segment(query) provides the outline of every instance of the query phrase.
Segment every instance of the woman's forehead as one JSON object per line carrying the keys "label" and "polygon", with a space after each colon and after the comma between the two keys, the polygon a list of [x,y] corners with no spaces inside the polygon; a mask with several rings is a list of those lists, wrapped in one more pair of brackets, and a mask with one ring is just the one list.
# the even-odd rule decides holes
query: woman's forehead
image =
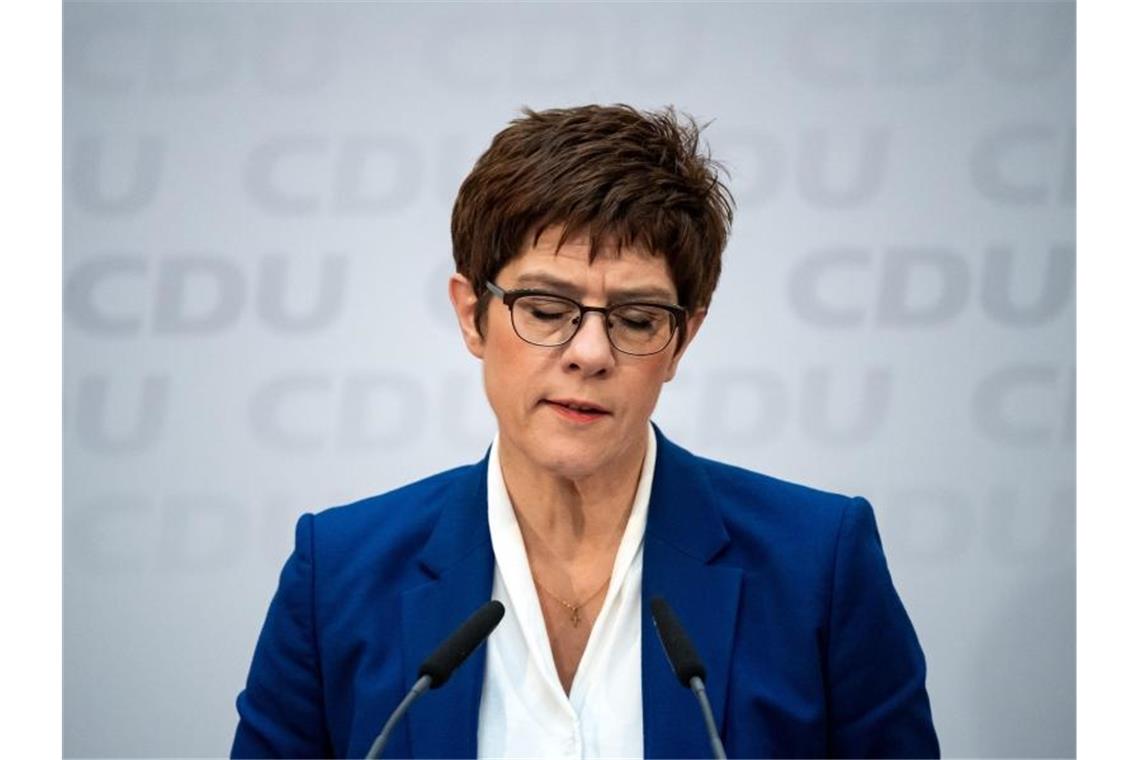
{"label": "woman's forehead", "polygon": [[564,246],[556,251],[553,247],[526,250],[504,267],[502,274],[510,278],[510,287],[552,289],[571,295],[581,295],[593,288],[603,288],[607,292],[671,299],[676,298],[676,290],[664,257],[651,255],[642,250],[602,251],[591,263],[588,256],[588,243],[582,245]]}

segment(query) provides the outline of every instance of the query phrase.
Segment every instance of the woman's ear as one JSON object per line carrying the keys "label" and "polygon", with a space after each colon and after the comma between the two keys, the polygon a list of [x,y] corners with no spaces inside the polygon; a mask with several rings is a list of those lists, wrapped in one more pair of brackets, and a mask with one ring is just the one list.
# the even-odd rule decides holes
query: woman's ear
{"label": "woman's ear", "polygon": [[462,337],[468,349],[475,357],[482,359],[484,342],[476,324],[478,299],[469,280],[459,273],[454,273],[450,276],[448,284],[449,296],[457,317]]}
{"label": "woman's ear", "polygon": [[676,373],[681,357],[692,343],[695,338],[700,327],[707,315],[707,308],[702,308],[693,312],[688,318],[686,322],[686,330],[685,343],[677,349],[671,358],[669,367],[665,378],[665,382],[672,380]]}

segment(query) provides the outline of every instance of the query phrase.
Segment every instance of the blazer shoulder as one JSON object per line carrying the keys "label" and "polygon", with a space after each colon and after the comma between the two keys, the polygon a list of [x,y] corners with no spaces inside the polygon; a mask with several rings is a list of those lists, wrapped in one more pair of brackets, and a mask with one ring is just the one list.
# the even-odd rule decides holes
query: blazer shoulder
{"label": "blazer shoulder", "polygon": [[735,543],[747,545],[761,544],[799,551],[814,550],[828,556],[836,542],[845,514],[854,507],[867,503],[861,498],[822,490],[715,460],[698,457],[729,533]]}
{"label": "blazer shoulder", "polygon": [[472,476],[479,465],[476,463],[457,467],[432,475],[389,491],[364,498],[347,504],[330,507],[315,513],[313,526],[314,540],[326,551],[357,551],[371,544],[382,544],[388,550],[400,545],[420,545],[426,541],[439,518],[444,505],[448,503],[456,486]]}
{"label": "blazer shoulder", "polygon": [[727,463],[698,456],[696,458],[705,471],[713,488],[718,492],[718,496],[728,496],[730,506],[739,499],[749,504],[762,503],[772,508],[809,513],[811,517],[840,511],[854,497],[847,495],[819,489]]}

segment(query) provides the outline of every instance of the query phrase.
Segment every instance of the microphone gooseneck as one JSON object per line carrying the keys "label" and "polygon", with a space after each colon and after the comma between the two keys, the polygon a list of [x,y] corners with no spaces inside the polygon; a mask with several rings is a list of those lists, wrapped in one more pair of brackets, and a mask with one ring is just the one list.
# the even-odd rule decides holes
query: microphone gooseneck
{"label": "microphone gooseneck", "polygon": [[375,739],[366,756],[367,760],[376,760],[381,754],[389,739],[392,730],[409,708],[414,701],[428,689],[431,684],[431,678],[427,676],[421,676],[388,719],[379,735]]}
{"label": "microphone gooseneck", "polygon": [[705,667],[674,611],[662,597],[654,597],[650,602],[653,621],[667,658],[681,685],[692,690],[700,707],[714,757],[721,760],[726,757],[707,696],[704,682],[706,675]]}
{"label": "microphone gooseneck", "polygon": [[379,758],[395,726],[417,698],[430,688],[438,688],[448,680],[456,668],[488,637],[504,616],[505,610],[501,602],[492,599],[474,612],[421,664],[417,681],[388,719],[365,757],[369,760]]}

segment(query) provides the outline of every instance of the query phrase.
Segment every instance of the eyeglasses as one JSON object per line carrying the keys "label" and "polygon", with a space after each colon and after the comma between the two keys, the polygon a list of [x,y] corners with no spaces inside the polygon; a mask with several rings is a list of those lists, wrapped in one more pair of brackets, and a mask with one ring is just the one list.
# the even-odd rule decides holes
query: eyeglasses
{"label": "eyeglasses", "polygon": [[581,327],[584,315],[592,311],[603,315],[607,335],[612,346],[620,352],[638,356],[652,355],[661,351],[669,344],[678,327],[685,323],[686,313],[681,306],[652,303],[628,302],[606,307],[585,306],[569,298],[537,290],[517,290],[505,291],[493,282],[487,282],[487,289],[502,300],[510,312],[512,325],[517,335],[526,342],[537,346],[554,347],[565,344],[572,340]]}

